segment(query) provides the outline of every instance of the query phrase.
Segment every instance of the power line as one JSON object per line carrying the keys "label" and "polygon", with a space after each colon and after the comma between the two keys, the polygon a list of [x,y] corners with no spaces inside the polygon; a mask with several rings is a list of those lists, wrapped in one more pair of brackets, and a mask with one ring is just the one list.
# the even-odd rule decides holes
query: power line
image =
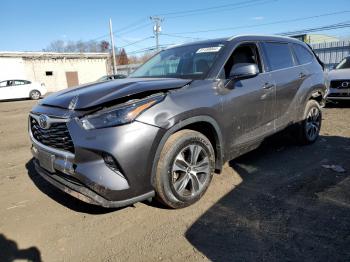
{"label": "power line", "polygon": [[118,29],[113,32],[120,32],[135,26],[140,24],[144,22],[145,20],[146,22],[147,17],[144,17],[128,25]]}
{"label": "power line", "polygon": [[[283,35],[287,36],[294,35],[303,34],[311,32],[324,31],[332,30],[342,28],[349,28],[350,26],[350,20],[348,20],[339,23],[321,26],[322,27],[316,27],[312,28],[302,29],[296,31],[292,31],[280,33],[275,34],[277,35]],[[156,46],[150,46],[152,47],[148,47],[141,49],[132,51],[127,54],[133,54],[145,52],[150,51],[154,51],[156,50]],[[167,47],[175,44],[173,43],[168,43],[170,44],[159,45],[162,47]]]}
{"label": "power line", "polygon": [[[123,32],[117,35],[125,35],[131,33],[129,32],[133,32],[146,27],[152,24],[151,22],[148,22],[144,24],[137,27]],[[114,33],[118,33],[119,32],[114,31]]]}
{"label": "power line", "polygon": [[171,33],[171,34],[175,35],[188,34],[201,33],[219,31],[226,31],[235,29],[239,29],[250,28],[259,27],[283,23],[287,23],[300,21],[318,18],[328,16],[337,15],[346,13],[350,13],[350,10],[344,10],[346,11],[341,11],[337,12],[327,13],[319,15],[305,17],[292,19],[275,21],[273,22],[259,24],[242,26],[230,27],[222,28],[210,29],[206,30],[190,31],[183,32]]}
{"label": "power line", "polygon": [[[165,13],[160,15],[164,16],[165,15],[170,15],[169,19],[171,19],[183,17],[191,15],[198,15],[208,13],[214,12],[225,11],[233,9],[234,8],[228,9],[226,8],[229,7],[235,7],[235,9],[242,8],[264,4],[271,2],[280,1],[278,0],[250,0],[248,1],[242,1],[237,3],[215,6],[209,7],[207,8],[193,9],[182,11]],[[140,24],[146,19],[147,18],[142,18],[126,26],[113,31],[114,34],[118,32],[118,36],[127,34],[138,30],[146,27],[152,23],[146,23]],[[110,35],[109,34],[105,34],[90,40],[93,41],[101,39],[106,38]],[[183,14],[185,15],[172,16],[170,16],[175,14]],[[195,13],[198,12],[202,12],[202,13],[196,14]],[[224,10],[220,10],[224,8],[226,9]],[[204,13],[203,13],[203,11],[208,11]],[[132,28],[130,30],[126,30],[130,28]],[[252,4],[252,3],[257,3],[253,5]],[[142,24],[138,26],[137,27],[137,25]],[[246,4],[251,4],[249,5]],[[221,9],[219,10],[216,9]]]}
{"label": "power line", "polygon": [[[203,11],[195,13],[191,13],[187,14],[179,15],[167,17],[167,19],[173,19],[185,17],[190,16],[200,15],[212,13],[220,12],[220,13],[229,11],[234,10],[250,7],[255,7],[260,5],[264,5],[272,2],[281,1],[279,0],[263,0],[265,1],[259,0],[263,2],[249,3],[248,5],[248,1],[245,5],[238,5],[234,7],[212,10]],[[254,1],[249,1],[249,2],[253,2]]]}
{"label": "power line", "polygon": [[339,23],[317,27],[292,31],[280,33],[277,34],[279,35],[283,35],[287,36],[294,35],[298,35],[312,32],[325,31],[331,30],[335,29],[346,28],[350,27],[350,20],[349,20],[347,21],[346,21]]}
{"label": "power line", "polygon": [[145,38],[144,38],[140,40],[134,42],[130,42],[129,44],[119,47],[119,48],[123,48],[128,46],[135,45],[136,44],[152,38],[154,38],[154,36],[150,36]]}
{"label": "power line", "polygon": [[161,33],[161,35],[169,36],[171,37],[182,38],[187,39],[200,40],[204,38],[195,37],[183,36],[182,36],[174,34]]}
{"label": "power line", "polygon": [[167,16],[177,14],[191,13],[196,12],[204,11],[212,9],[217,9],[229,7],[235,6],[248,3],[263,1],[261,0],[250,0],[248,1],[244,1],[236,3],[223,5],[207,7],[207,8],[192,9],[183,11],[178,11],[165,13],[159,14],[157,15],[161,16]]}
{"label": "power line", "polygon": [[[129,54],[133,54],[145,52],[150,51],[156,51],[157,46],[152,46],[148,47],[141,49],[134,50],[127,53],[129,56]],[[172,45],[176,45],[173,43],[169,43],[167,44],[159,45],[160,48],[165,48]]]}
{"label": "power line", "polygon": [[[128,25],[113,31],[113,34],[120,33],[124,32],[123,33],[123,34],[135,31],[139,29],[139,28],[143,28],[147,26],[152,23],[146,22],[148,23],[140,23],[146,20],[144,19],[146,18],[142,18]],[[105,34],[100,36],[99,36],[90,40],[91,41],[95,41],[101,39],[106,38],[110,35],[109,34]],[[133,29],[131,29],[128,28],[132,28]],[[141,26],[137,26],[138,25],[139,25]],[[136,25],[137,27],[135,28]],[[143,25],[140,25],[141,24]]]}

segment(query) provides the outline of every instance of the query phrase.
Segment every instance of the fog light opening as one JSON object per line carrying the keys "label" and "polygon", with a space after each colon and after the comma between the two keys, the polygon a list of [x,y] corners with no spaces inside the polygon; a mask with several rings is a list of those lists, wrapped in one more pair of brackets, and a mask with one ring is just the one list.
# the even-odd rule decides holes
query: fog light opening
{"label": "fog light opening", "polygon": [[106,166],[119,175],[124,178],[125,178],[122,174],[119,168],[118,167],[117,163],[112,155],[111,155],[107,153],[103,153],[102,156],[106,165]]}

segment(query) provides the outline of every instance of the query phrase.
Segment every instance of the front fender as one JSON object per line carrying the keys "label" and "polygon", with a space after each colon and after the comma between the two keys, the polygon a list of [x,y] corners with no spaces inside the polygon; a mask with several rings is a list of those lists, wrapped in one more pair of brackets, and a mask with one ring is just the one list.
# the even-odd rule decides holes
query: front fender
{"label": "front fender", "polygon": [[167,130],[161,139],[157,147],[152,166],[151,179],[151,183],[154,187],[154,180],[156,173],[156,171],[161,152],[166,142],[171,135],[187,126],[192,124],[201,122],[205,122],[209,124],[213,127],[215,131],[216,147],[217,154],[215,164],[215,169],[221,170],[222,168],[224,156],[224,150],[223,146],[224,144],[222,134],[218,124],[214,119],[209,116],[201,115],[202,116],[197,116],[185,119],[180,121],[176,124]]}

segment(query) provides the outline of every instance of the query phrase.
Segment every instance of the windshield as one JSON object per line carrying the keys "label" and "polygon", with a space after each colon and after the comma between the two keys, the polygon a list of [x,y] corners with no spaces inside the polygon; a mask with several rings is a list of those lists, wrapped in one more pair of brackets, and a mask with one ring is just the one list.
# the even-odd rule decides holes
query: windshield
{"label": "windshield", "polygon": [[350,58],[346,58],[342,60],[336,67],[336,69],[349,69],[350,67]]}
{"label": "windshield", "polygon": [[224,45],[221,43],[208,43],[206,44],[201,44],[171,48],[160,52],[140,67],[129,76],[131,77],[174,78],[197,79],[204,79],[218,56]]}

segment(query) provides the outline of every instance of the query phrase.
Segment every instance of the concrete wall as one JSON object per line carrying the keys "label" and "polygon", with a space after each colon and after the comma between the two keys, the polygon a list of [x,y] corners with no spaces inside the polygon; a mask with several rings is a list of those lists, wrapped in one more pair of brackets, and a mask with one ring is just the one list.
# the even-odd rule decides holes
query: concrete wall
{"label": "concrete wall", "polygon": [[[76,71],[78,74],[79,84],[83,84],[96,81],[99,78],[107,74],[107,68],[106,59],[71,59],[73,58],[67,59],[62,58],[56,59],[31,59],[25,58],[24,61],[27,79],[30,80],[34,80],[45,84],[49,92],[58,91],[67,88],[66,72],[72,72]],[[52,71],[54,75],[50,76],[46,76],[46,71]]]}
{"label": "concrete wall", "polygon": [[4,58],[0,58],[0,81],[4,80],[20,78],[18,79],[25,79],[26,77],[26,72],[22,58],[10,57],[2,57]]}

